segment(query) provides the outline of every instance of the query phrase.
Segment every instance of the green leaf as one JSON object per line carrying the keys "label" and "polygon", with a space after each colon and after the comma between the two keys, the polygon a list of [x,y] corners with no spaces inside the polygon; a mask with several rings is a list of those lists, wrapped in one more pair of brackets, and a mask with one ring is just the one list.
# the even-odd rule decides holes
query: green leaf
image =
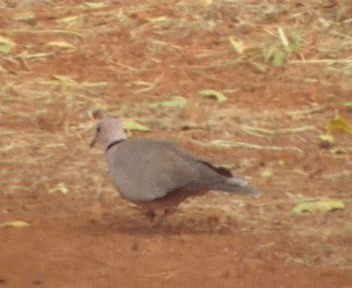
{"label": "green leaf", "polygon": [[252,65],[253,68],[255,68],[255,70],[261,73],[265,73],[267,71],[267,67],[264,65],[262,65],[253,61],[252,61],[247,62],[251,65]]}
{"label": "green leaf", "polygon": [[278,50],[274,53],[272,63],[275,67],[281,67],[283,64],[285,60],[286,55],[285,51],[281,50]]}
{"label": "green leaf", "polygon": [[151,17],[150,22],[157,23],[162,23],[170,20],[171,19],[167,16],[160,16],[158,17],[152,18]]}
{"label": "green leaf", "polygon": [[323,148],[327,149],[332,147],[335,143],[334,137],[330,134],[321,134],[320,136],[319,134],[320,147]]}
{"label": "green leaf", "polygon": [[53,75],[53,77],[54,79],[59,81],[63,83],[64,84],[77,84],[77,82],[70,78],[65,76],[59,75]]}
{"label": "green leaf", "polygon": [[342,210],[345,208],[345,204],[343,201],[337,200],[327,200],[325,201],[307,202],[303,202],[296,204],[292,211],[296,214],[301,214],[305,212],[328,212],[336,210]]}
{"label": "green leaf", "polygon": [[46,46],[50,47],[66,49],[75,49],[75,46],[72,44],[68,42],[64,41],[51,41],[46,44]]}
{"label": "green leaf", "polygon": [[275,172],[271,169],[266,169],[261,173],[261,177],[268,179],[273,177],[274,173]]}
{"label": "green leaf", "polygon": [[157,17],[149,19],[149,21],[160,28],[166,29],[171,27],[174,23],[175,21],[171,18],[167,16],[159,16],[161,17]]}
{"label": "green leaf", "polygon": [[137,122],[133,120],[127,120],[123,121],[123,127],[125,130],[132,131],[136,131],[147,132],[152,130],[148,127]]}
{"label": "green leaf", "polygon": [[57,22],[68,25],[73,25],[78,23],[81,18],[78,16],[68,16],[70,17],[61,18],[63,19],[58,19]]}
{"label": "green leaf", "polygon": [[217,101],[221,103],[227,101],[228,98],[222,93],[218,91],[211,89],[204,89],[199,91],[198,92],[198,93],[200,96],[212,98],[216,98]]}
{"label": "green leaf", "polygon": [[220,164],[219,167],[226,168],[224,169],[232,170],[238,167],[239,166],[234,163],[222,163],[224,164]]}
{"label": "green leaf", "polygon": [[352,136],[352,128],[347,119],[346,119],[341,116],[339,116],[334,119],[329,121],[327,127],[328,133],[332,135],[333,133],[338,132],[344,132]]}
{"label": "green leaf", "polygon": [[11,39],[4,37],[0,36],[0,53],[7,54],[9,54],[15,45],[15,41],[14,43]]}
{"label": "green leaf", "polygon": [[90,9],[96,9],[105,8],[106,6],[106,4],[102,2],[86,2],[85,4],[84,2],[84,7]]}
{"label": "green leaf", "polygon": [[173,26],[176,22],[177,21],[167,16],[159,16],[161,17],[157,17],[149,19],[149,20],[152,24],[160,29],[168,29]]}
{"label": "green leaf", "polygon": [[0,228],[24,228],[29,226],[30,225],[26,222],[22,221],[7,221],[9,222],[0,223]]}
{"label": "green leaf", "polygon": [[231,45],[234,51],[238,53],[239,54],[243,54],[243,53],[245,50],[245,46],[243,41],[239,40],[234,40],[236,39],[232,36],[231,36],[228,38]]}
{"label": "green leaf", "polygon": [[49,194],[54,193],[62,193],[63,195],[67,195],[69,192],[69,190],[64,182],[60,182],[59,184],[54,187],[50,189],[49,190],[48,192]]}
{"label": "green leaf", "polygon": [[347,101],[349,102],[346,102],[345,101],[344,106],[348,112],[352,112],[352,101]]}
{"label": "green leaf", "polygon": [[187,105],[188,101],[187,99],[181,96],[177,96],[173,98],[173,100],[168,101],[158,102],[150,104],[150,106],[155,108],[164,107],[172,107],[183,108]]}
{"label": "green leaf", "polygon": [[295,52],[301,45],[302,39],[302,35],[298,34],[294,34],[296,35],[293,35],[290,43],[288,47],[288,51],[291,52]]}
{"label": "green leaf", "polygon": [[264,59],[264,63],[269,63],[269,62],[273,57],[277,50],[277,48],[275,46],[272,46],[264,48],[262,54]]}

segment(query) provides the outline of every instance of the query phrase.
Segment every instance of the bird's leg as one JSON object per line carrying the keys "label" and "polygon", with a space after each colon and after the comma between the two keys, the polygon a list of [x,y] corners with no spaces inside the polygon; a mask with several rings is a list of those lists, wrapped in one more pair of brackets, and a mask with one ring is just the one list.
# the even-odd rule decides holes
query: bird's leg
{"label": "bird's leg", "polygon": [[158,210],[148,209],[146,212],[146,216],[149,218],[152,223],[152,227],[158,227],[161,225],[165,218],[166,214],[164,210]]}
{"label": "bird's leg", "polygon": [[160,210],[156,212],[152,226],[153,227],[160,227],[164,221],[166,217],[166,215],[165,210]]}
{"label": "bird's leg", "polygon": [[153,224],[153,227],[160,227],[167,217],[167,216],[172,214],[175,213],[176,209],[176,207],[169,207],[171,208],[166,208],[160,211],[157,211],[160,213],[156,213],[155,220]]}
{"label": "bird's leg", "polygon": [[172,207],[164,209],[164,212],[165,216],[171,215],[171,214],[175,213],[177,209],[175,208],[177,207]]}
{"label": "bird's leg", "polygon": [[146,216],[151,220],[155,219],[155,218],[157,215],[156,211],[152,209],[148,209],[146,213]]}
{"label": "bird's leg", "polygon": [[153,223],[152,222],[152,227],[160,227],[166,218],[167,216],[172,214],[176,211],[176,207],[169,207],[171,208],[167,208],[160,210],[155,210],[151,209],[147,210],[146,215]]}

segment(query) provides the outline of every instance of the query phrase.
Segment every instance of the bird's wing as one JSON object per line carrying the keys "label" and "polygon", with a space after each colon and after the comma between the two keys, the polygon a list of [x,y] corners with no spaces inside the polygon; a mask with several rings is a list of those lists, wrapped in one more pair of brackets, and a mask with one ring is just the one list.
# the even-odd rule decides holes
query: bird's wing
{"label": "bird's wing", "polygon": [[135,201],[147,201],[162,198],[170,192],[176,189],[190,185],[199,181],[201,175],[198,163],[182,156],[184,153],[174,149],[172,144],[162,141],[154,141],[142,139],[140,140],[130,140],[113,147],[107,156],[108,157],[109,171],[115,185],[125,198]]}

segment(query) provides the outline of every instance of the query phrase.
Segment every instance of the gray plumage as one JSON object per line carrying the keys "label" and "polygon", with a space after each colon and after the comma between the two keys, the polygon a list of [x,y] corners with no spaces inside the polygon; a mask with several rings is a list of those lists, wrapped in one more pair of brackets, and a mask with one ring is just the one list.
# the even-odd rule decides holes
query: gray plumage
{"label": "gray plumage", "polygon": [[179,189],[190,194],[204,190],[221,190],[229,192],[233,192],[254,194],[255,192],[247,188],[244,180],[231,177],[230,172],[224,169],[214,167],[210,164],[202,160],[180,150],[174,145],[169,142],[143,139],[127,140],[112,147],[107,152],[107,158],[109,173],[115,185],[124,197],[132,201],[149,201],[159,199],[166,197],[169,193]]}
{"label": "gray plumage", "polygon": [[257,195],[257,192],[246,186],[246,181],[240,178],[234,177],[229,170],[221,167],[216,167],[206,161],[181,150],[170,142],[147,139],[127,139],[119,120],[111,117],[100,117],[102,121],[97,125],[96,134],[91,144],[92,147],[96,142],[100,142],[104,148],[110,177],[123,198],[151,209],[177,206],[180,202],[189,197],[200,195],[209,190],[219,190],[227,192],[253,195]]}

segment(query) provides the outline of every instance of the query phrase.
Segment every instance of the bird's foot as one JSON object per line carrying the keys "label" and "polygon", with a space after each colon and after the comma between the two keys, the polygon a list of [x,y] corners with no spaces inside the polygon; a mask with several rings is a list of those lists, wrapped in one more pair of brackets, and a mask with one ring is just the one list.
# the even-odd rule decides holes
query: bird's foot
{"label": "bird's foot", "polygon": [[155,219],[155,218],[157,215],[156,211],[151,209],[149,210],[147,210],[146,214],[147,218],[149,218],[151,220]]}
{"label": "bird's foot", "polygon": [[153,220],[152,227],[155,228],[161,227],[161,226],[164,221],[166,217],[165,211],[160,211],[160,213],[155,213],[155,216]]}
{"label": "bird's foot", "polygon": [[177,209],[173,207],[169,208],[168,208],[161,210],[151,210],[153,209],[147,210],[146,215],[152,222],[152,226],[153,228],[158,227],[160,227],[167,217],[168,216],[176,212]]}
{"label": "bird's foot", "polygon": [[164,209],[164,212],[165,216],[171,215],[172,214],[176,212],[177,208],[176,207],[172,207],[170,208]]}

